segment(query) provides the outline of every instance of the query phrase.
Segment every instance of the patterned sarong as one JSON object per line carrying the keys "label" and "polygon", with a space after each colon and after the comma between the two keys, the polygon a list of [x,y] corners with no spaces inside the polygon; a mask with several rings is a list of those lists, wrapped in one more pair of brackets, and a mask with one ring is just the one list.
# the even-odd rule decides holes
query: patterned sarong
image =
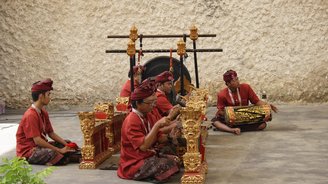
{"label": "patterned sarong", "polygon": [[48,148],[36,147],[35,147],[32,152],[32,155],[27,159],[28,163],[32,164],[47,165],[54,165],[58,163],[61,159],[65,156],[53,150]]}
{"label": "patterned sarong", "polygon": [[[31,156],[27,159],[28,163],[32,164],[45,165],[65,165],[69,163],[69,162],[73,160],[72,158],[74,157],[74,162],[79,162],[79,158],[75,159],[75,157],[81,157],[81,156],[78,152],[74,153],[69,153],[61,154],[51,149],[37,146],[32,151],[32,152]],[[51,141],[49,143],[56,147],[61,148],[62,148],[65,146],[61,144],[60,143]],[[66,142],[70,142],[69,140],[65,140]]]}
{"label": "patterned sarong", "polygon": [[142,180],[151,179],[153,178],[158,181],[163,181],[167,180],[171,176],[176,173],[179,172],[179,161],[178,157],[171,155],[166,155],[156,156],[155,154],[155,156],[148,158],[145,160],[143,165],[134,176],[134,180]]}

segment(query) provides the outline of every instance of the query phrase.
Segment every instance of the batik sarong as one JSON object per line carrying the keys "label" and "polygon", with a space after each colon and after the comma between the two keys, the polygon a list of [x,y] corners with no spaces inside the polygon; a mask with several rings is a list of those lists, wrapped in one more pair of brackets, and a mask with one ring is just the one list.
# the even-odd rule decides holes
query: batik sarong
{"label": "batik sarong", "polygon": [[[30,164],[47,165],[65,165],[69,163],[70,161],[79,162],[79,158],[75,158],[77,157],[81,157],[80,152],[70,152],[63,154],[61,154],[51,149],[37,146],[32,150],[32,154],[31,155],[27,160]],[[61,144],[60,143],[51,141],[49,143],[56,147],[61,148],[65,146]],[[66,140],[67,143],[71,142],[68,140]]]}
{"label": "batik sarong", "polygon": [[179,167],[178,165],[180,161],[179,161],[178,157],[171,155],[155,155],[155,156],[145,159],[143,166],[142,166],[134,176],[133,180],[139,180],[154,179],[158,181],[163,181],[167,180],[171,176],[179,171]]}

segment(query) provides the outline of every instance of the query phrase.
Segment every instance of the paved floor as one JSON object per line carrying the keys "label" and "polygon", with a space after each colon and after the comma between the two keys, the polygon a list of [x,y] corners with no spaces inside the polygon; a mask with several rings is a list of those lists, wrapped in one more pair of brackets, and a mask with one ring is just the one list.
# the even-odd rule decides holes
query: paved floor
{"label": "paved floor", "polygon": [[[206,151],[209,168],[205,183],[211,184],[230,183],[274,184],[281,183],[307,183],[312,184],[317,183],[328,184],[328,104],[312,104],[310,105],[277,105],[280,110],[279,114],[274,114],[273,121],[269,123],[267,129],[261,132],[248,132],[238,136],[226,133],[210,131],[206,147]],[[77,164],[72,164],[67,166],[58,167],[45,181],[50,184],[65,183],[118,183],[123,184],[144,183],[124,180],[118,178],[115,171],[101,170],[79,170]],[[76,111],[64,111],[60,112],[51,112],[50,115],[53,125],[58,134],[75,141],[81,145],[82,141],[82,136],[78,119],[76,115]],[[0,157],[14,157],[14,152],[12,142],[15,138],[14,130],[23,114],[15,115],[15,111],[8,114],[0,115],[0,148],[1,150]],[[181,173],[172,178],[169,183],[179,183]],[[119,155],[115,155],[104,164],[117,161]],[[212,117],[216,108],[209,108],[208,117]],[[36,171],[45,168],[45,166],[32,166]],[[4,146],[6,144],[12,145],[5,149]]]}

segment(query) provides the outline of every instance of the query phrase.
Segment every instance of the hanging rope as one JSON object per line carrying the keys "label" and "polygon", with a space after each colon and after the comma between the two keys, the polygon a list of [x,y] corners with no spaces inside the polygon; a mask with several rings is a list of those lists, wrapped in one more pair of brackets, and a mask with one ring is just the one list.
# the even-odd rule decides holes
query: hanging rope
{"label": "hanging rope", "polygon": [[173,69],[173,64],[172,51],[172,47],[170,50],[170,66],[169,70],[173,75],[174,70]]}

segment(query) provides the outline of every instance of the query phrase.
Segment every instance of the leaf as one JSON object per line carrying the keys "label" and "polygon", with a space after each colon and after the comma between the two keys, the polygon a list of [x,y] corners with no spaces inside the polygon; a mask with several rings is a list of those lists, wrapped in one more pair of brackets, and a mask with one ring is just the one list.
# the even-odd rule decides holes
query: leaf
{"label": "leaf", "polygon": [[30,164],[25,159],[14,157],[16,158],[14,158],[10,160],[6,158],[2,159],[3,163],[0,167],[0,179],[0,183],[3,184],[16,184],[14,183],[29,184],[31,183],[36,184],[44,184],[43,178],[47,177],[48,176],[52,173],[55,168],[53,167],[49,167],[45,169],[34,174],[33,175],[33,170]]}

